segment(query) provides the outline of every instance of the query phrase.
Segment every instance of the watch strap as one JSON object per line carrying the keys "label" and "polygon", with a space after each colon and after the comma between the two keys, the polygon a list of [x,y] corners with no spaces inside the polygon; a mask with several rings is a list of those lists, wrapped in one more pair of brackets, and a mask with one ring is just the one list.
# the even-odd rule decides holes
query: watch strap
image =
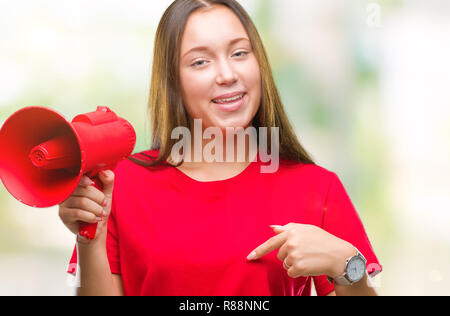
{"label": "watch strap", "polygon": [[341,285],[349,285],[353,284],[344,276],[346,275],[342,275],[334,279],[328,276],[327,277],[328,281],[332,284],[335,282],[336,284]]}

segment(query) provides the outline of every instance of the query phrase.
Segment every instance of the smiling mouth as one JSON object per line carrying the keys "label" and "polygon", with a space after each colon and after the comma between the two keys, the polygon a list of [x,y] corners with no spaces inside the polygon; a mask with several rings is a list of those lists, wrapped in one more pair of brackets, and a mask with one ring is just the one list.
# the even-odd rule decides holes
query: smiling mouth
{"label": "smiling mouth", "polygon": [[231,104],[242,99],[245,95],[247,93],[243,93],[240,95],[236,96],[232,98],[224,99],[218,99],[212,100],[213,103],[220,104]]}

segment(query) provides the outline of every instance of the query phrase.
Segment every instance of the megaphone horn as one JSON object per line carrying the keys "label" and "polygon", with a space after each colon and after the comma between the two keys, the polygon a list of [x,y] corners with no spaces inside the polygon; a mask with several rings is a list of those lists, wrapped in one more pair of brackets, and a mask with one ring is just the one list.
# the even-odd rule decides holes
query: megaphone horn
{"label": "megaphone horn", "polygon": [[[84,174],[90,177],[94,182],[96,187],[102,190],[101,182],[97,176],[101,170],[114,169],[119,161],[123,160],[131,154],[134,148],[136,140],[136,134],[130,123],[119,117],[107,107],[98,107],[96,111],[76,116],[71,123],[56,111],[43,107],[34,106],[21,109],[8,118],[0,130],[0,147],[2,151],[0,158],[0,177],[8,192],[18,200],[27,205],[40,208],[53,206],[61,203],[73,193]],[[92,240],[95,236],[97,224],[81,224],[80,229],[80,235]]]}

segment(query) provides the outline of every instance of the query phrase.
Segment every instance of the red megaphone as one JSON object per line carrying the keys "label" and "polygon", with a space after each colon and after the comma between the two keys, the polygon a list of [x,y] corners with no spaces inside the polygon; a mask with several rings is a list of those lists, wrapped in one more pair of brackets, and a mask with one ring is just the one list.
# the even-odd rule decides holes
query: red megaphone
{"label": "red megaphone", "polygon": [[[92,179],[98,189],[103,190],[102,184],[97,176],[100,171],[108,169],[113,170],[120,161],[132,154],[136,140],[136,134],[130,123],[119,117],[107,107],[98,107],[96,111],[76,116],[71,123],[58,113],[50,109],[42,107],[27,107],[18,111],[8,118],[0,130],[0,177],[7,190],[19,201],[29,206],[43,208],[60,204],[70,196],[79,184],[81,177],[85,174]],[[89,239],[94,239],[98,224],[81,223],[79,234]]]}

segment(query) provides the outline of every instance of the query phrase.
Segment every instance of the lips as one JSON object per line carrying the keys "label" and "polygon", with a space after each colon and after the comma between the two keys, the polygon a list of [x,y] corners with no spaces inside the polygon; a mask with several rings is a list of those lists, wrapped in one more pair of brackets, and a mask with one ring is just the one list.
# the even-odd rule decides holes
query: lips
{"label": "lips", "polygon": [[217,104],[226,104],[233,103],[237,101],[238,101],[244,97],[246,93],[243,91],[238,91],[240,92],[236,92],[228,94],[222,95],[213,99],[212,102],[213,102]]}
{"label": "lips", "polygon": [[226,102],[216,101],[212,101],[212,103],[214,103],[216,108],[223,112],[229,112],[227,113],[235,112],[241,109],[242,107],[245,103],[247,99],[247,95],[245,92],[243,95],[242,93],[242,97],[238,97],[241,96],[239,95],[232,101]]}

